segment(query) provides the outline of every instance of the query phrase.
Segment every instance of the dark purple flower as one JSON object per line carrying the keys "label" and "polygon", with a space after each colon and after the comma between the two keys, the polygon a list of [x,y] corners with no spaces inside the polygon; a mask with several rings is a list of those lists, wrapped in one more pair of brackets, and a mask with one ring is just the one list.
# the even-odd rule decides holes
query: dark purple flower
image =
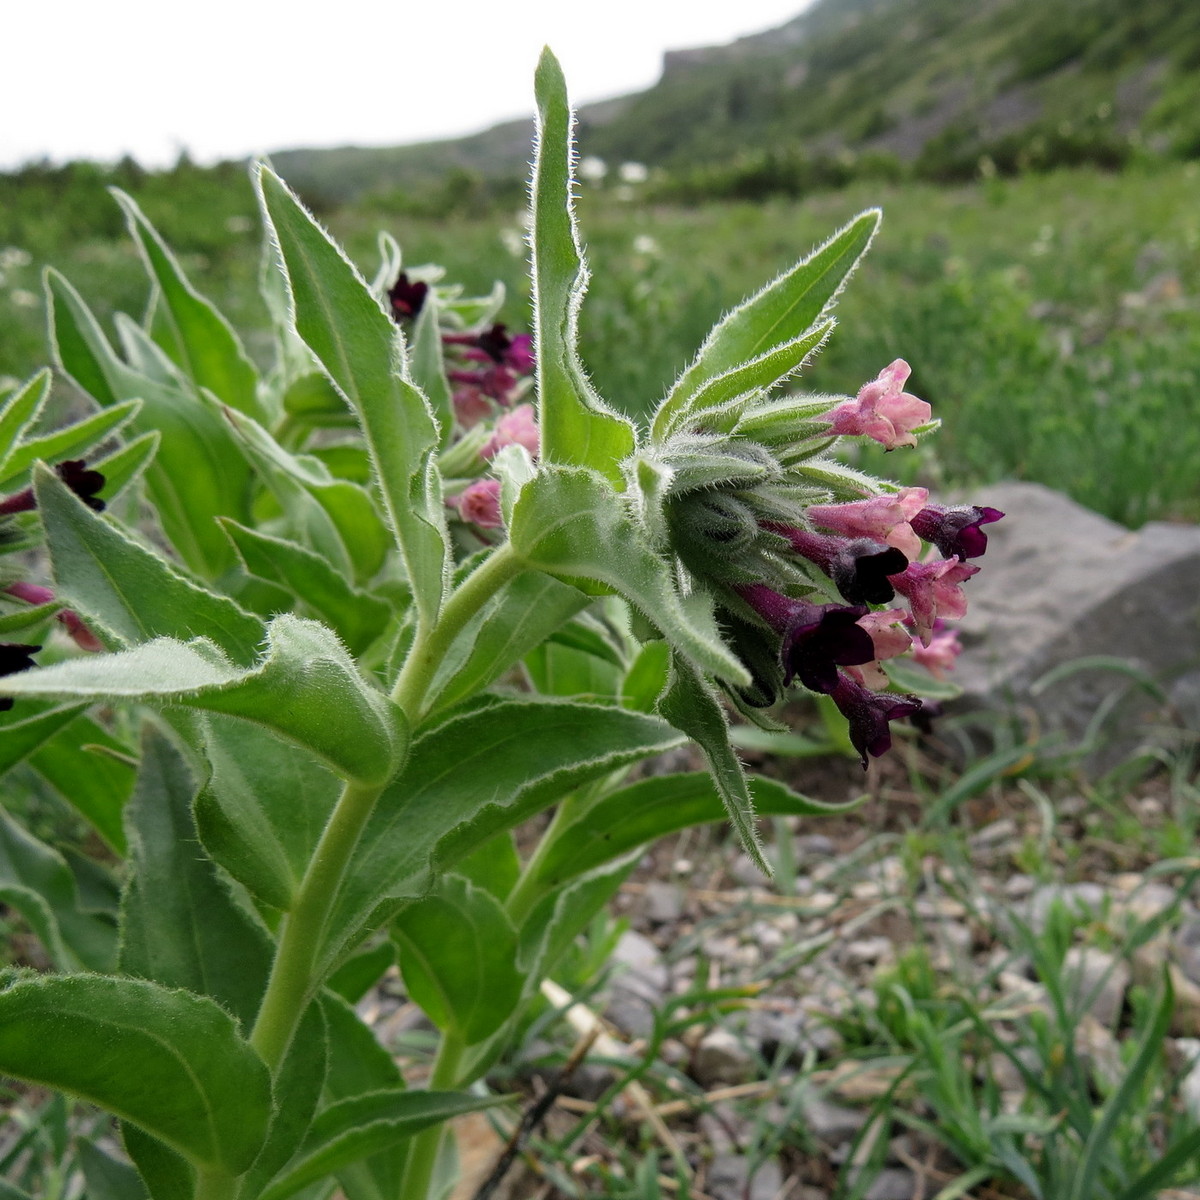
{"label": "dark purple flower", "polygon": [[472,337],[465,335],[449,335],[444,340],[449,344],[464,344],[470,347],[465,353],[467,358],[482,362],[489,361],[519,374],[529,374],[533,369],[532,339],[529,334],[508,335],[506,324],[496,323],[489,329]]}
{"label": "dark purple flower", "polygon": [[910,524],[915,532],[923,539],[934,544],[945,558],[957,557],[962,560],[982,556],[987,549],[987,536],[980,526],[1000,520],[1004,512],[988,507],[927,505],[911,518]]}
{"label": "dark purple flower", "polygon": [[[41,646],[9,643],[0,643],[0,677],[10,675],[32,668],[37,665],[31,656],[42,648]],[[9,697],[0,698],[0,711],[10,710],[13,706],[13,699]]]}
{"label": "dark purple flower", "polygon": [[833,580],[842,596],[852,605],[889,603],[896,593],[887,576],[903,572],[910,562],[901,550],[869,538],[849,539],[831,535],[825,535],[770,522],[766,528],[787,538],[795,552],[815,564]]}
{"label": "dark purple flower", "polygon": [[388,290],[388,297],[392,307],[392,315],[396,321],[414,318],[420,313],[429,290],[428,283],[410,280],[406,272],[401,272],[396,283]]}
{"label": "dark purple flower", "polygon": [[923,708],[922,701],[914,695],[872,692],[842,673],[830,695],[848,722],[851,742],[860,755],[864,769],[868,766],[868,755],[879,757],[891,748],[890,720],[913,716]]}
{"label": "dark purple flower", "polygon": [[[105,477],[101,472],[87,468],[84,459],[63,461],[55,465],[54,470],[61,480],[86,504],[95,511],[104,511],[105,503],[97,496],[105,484]],[[36,499],[31,486],[0,501],[0,516],[14,515],[22,512],[33,511],[36,507]]]}
{"label": "dark purple flower", "polygon": [[838,666],[860,665],[872,661],[875,656],[874,644],[869,633],[856,622],[870,611],[864,606],[849,607],[833,604],[813,604],[787,597],[762,584],[739,586],[738,593],[770,626],[782,635],[781,658],[785,672],[785,685],[797,677],[806,688],[819,693],[832,693],[838,682]]}

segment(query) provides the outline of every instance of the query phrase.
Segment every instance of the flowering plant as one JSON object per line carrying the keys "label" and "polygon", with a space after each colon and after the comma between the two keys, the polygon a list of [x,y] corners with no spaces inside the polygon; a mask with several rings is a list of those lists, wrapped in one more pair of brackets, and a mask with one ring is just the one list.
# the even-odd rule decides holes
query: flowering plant
{"label": "flowering plant", "polygon": [[[277,362],[263,375],[133,202],[119,196],[156,292],[144,324],[118,317],[119,351],[65,278],[46,275],[57,366],[95,402],[91,415],[51,434],[36,431],[50,382],[43,372],[0,407],[3,579],[0,661],[0,768],[22,767],[70,801],[107,848],[100,861],[69,860],[3,816],[0,888],[40,938],[53,971],[8,971],[0,991],[0,1071],[85,1098],[116,1115],[138,1176],[115,1173],[128,1197],[275,1200],[298,1194],[421,1199],[432,1193],[443,1121],[497,1102],[480,1083],[565,948],[618,887],[649,840],[727,814],[762,869],[753,815],[833,811],[770,780],[748,780],[730,742],[724,699],[758,722],[794,682],[834,700],[864,761],[888,749],[891,721],[920,712],[921,701],[889,686],[895,659],[913,646],[939,669],[953,659],[941,621],[956,615],[995,510],[931,506],[923,489],[888,486],[837,461],[839,438],[864,436],[902,447],[932,427],[928,406],[902,390],[909,368],[898,360],[851,399],[777,395],[832,331],[829,307],[873,237],[879,213],[867,212],[716,325],[643,432],[596,396],[576,353],[576,327],[587,278],[571,207],[570,115],[558,63],[547,53],[538,70],[539,139],[532,188],[533,340],[494,321],[501,296],[476,299],[402,271],[398,246],[383,238],[381,271],[369,285],[270,169],[256,174],[269,245],[263,291],[275,321]],[[406,989],[441,1032],[428,1086],[412,1089],[351,1006],[397,959]],[[630,779],[629,768],[692,738],[709,771]],[[555,816],[528,857],[518,855],[513,827],[551,806]],[[45,642],[57,619],[74,644]]]}

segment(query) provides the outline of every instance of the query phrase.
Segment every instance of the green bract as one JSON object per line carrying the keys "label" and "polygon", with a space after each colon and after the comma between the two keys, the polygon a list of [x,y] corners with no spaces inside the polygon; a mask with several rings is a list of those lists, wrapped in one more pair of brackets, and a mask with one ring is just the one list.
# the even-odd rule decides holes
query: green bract
{"label": "green bract", "polygon": [[[0,401],[0,564],[0,606],[0,629],[13,665],[0,671],[0,769],[66,798],[121,861],[82,865],[0,819],[0,894],[43,943],[54,972],[9,976],[0,995],[0,1071],[87,1099],[119,1118],[125,1147],[153,1200],[281,1200],[296,1193],[427,1200],[444,1120],[499,1101],[472,1092],[580,931],[623,881],[642,847],[667,833],[727,816],[760,867],[754,804],[779,817],[834,811],[775,782],[749,780],[730,741],[725,694],[743,704],[780,663],[766,630],[730,589],[769,578],[804,596],[830,590],[766,525],[801,522],[806,505],[887,492],[830,457],[829,399],[777,395],[831,333],[830,305],[873,237],[879,213],[869,211],[720,321],[643,431],[597,395],[578,356],[578,329],[588,274],[573,213],[569,106],[559,66],[548,52],[537,70],[538,143],[532,188],[533,343],[492,323],[502,295],[477,298],[400,273],[399,248],[387,237],[373,286],[269,168],[255,172],[268,246],[264,291],[279,357],[262,370],[131,198],[119,196],[154,297],[143,321],[118,316],[114,341],[65,278],[46,272],[55,367],[88,397],[88,412],[49,434],[38,424],[51,384],[44,371]],[[392,962],[442,1035],[427,1089],[410,1089],[349,1006]],[[710,770],[628,780],[630,767],[692,738]],[[551,808],[556,816],[530,856],[518,855],[513,827]],[[105,476],[98,497],[71,485],[84,463]],[[142,1187],[111,1163],[131,1199]]]}

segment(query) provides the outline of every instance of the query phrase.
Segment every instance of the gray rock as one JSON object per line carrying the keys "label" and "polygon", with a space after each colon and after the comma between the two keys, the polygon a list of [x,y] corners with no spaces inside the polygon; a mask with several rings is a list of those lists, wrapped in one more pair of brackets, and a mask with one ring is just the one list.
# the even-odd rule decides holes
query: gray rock
{"label": "gray rock", "polygon": [[655,880],[647,884],[644,895],[644,907],[646,916],[652,923],[665,924],[677,922],[683,914],[683,896],[679,887],[668,882]]}
{"label": "gray rock", "polygon": [[716,1200],[774,1200],[782,1186],[782,1174],[778,1163],[770,1158],[754,1169],[750,1159],[743,1155],[719,1154],[711,1161],[704,1190]]}
{"label": "gray rock", "polygon": [[912,1200],[917,1193],[917,1178],[913,1172],[905,1168],[890,1167],[882,1170],[869,1187],[864,1196],[864,1200]]}
{"label": "gray rock", "polygon": [[634,1036],[647,1036],[653,1028],[653,1010],[662,1002],[669,983],[669,971],[658,948],[649,939],[634,931],[628,930],[621,935],[613,954],[615,968],[609,1003],[605,1015],[621,1030]]}
{"label": "gray rock", "polygon": [[1070,947],[1063,958],[1062,985],[1069,1006],[1083,1013],[1089,1014],[1104,1027],[1114,1028],[1122,1010],[1125,993],[1131,980],[1131,971],[1127,964],[1115,956],[1093,947]]}
{"label": "gray rock", "polygon": [[1052,669],[1093,654],[1116,655],[1140,672],[1167,682],[1171,700],[1191,728],[1200,722],[1200,527],[1153,522],[1134,533],[1038,484],[1006,483],[982,489],[973,501],[1004,510],[1006,519],[988,526],[989,546],[980,573],[966,584],[970,610],[958,627],[964,647],[954,678],[965,690],[955,707],[960,710],[1035,709],[1043,730],[1060,733],[1077,744],[1097,710],[1118,689],[1130,692],[1122,703],[1123,718],[1109,724],[1103,750],[1095,753],[1088,765],[1099,770],[1120,760],[1137,741],[1138,717],[1147,713],[1153,701],[1112,670],[1092,669],[1075,672],[1034,695],[1033,684]]}
{"label": "gray rock", "polygon": [[803,1099],[800,1110],[800,1120],[807,1132],[820,1142],[832,1147],[853,1140],[866,1123],[868,1114],[864,1111],[850,1108],[837,1104],[819,1095],[808,1093]]}
{"label": "gray rock", "polygon": [[1073,884],[1054,884],[1038,887],[1030,896],[1020,915],[1027,921],[1035,933],[1040,934],[1045,930],[1050,911],[1055,902],[1060,902],[1074,915],[1082,919],[1090,919],[1102,913],[1107,896],[1104,887],[1094,882],[1086,881]]}
{"label": "gray rock", "polygon": [[726,1029],[716,1028],[707,1032],[697,1045],[692,1062],[692,1075],[702,1087],[710,1088],[747,1082],[755,1072],[756,1062],[755,1057],[741,1040]]}

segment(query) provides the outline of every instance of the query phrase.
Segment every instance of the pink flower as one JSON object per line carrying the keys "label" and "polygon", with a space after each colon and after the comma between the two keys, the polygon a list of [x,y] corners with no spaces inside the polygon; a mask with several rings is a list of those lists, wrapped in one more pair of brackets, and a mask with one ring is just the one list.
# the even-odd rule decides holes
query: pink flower
{"label": "pink flower", "polygon": [[885,660],[900,656],[908,651],[912,645],[912,638],[902,624],[908,615],[903,609],[889,609],[876,612],[870,612],[859,618],[857,624],[870,635],[873,646],[874,659],[866,664],[847,667],[847,673],[866,687],[878,690],[888,687],[890,682],[880,663]]}
{"label": "pink flower", "polygon": [[919,487],[905,487],[893,495],[884,495],[838,504],[810,506],[806,514],[815,523],[849,538],[868,538],[886,543],[900,550],[911,560],[918,558],[921,552],[921,542],[910,523],[926,504],[929,490]]}
{"label": "pink flower", "polygon": [[922,562],[910,562],[905,571],[888,577],[896,591],[910,600],[911,625],[923,644],[927,647],[931,644],[934,621],[940,618],[958,618],[965,615],[967,605],[960,584],[979,571],[979,567],[953,558]]}
{"label": "pink flower", "polygon": [[505,447],[514,444],[523,446],[532,456],[536,457],[539,451],[539,433],[532,406],[528,404],[521,404],[500,418],[491,437],[479,452],[483,459],[489,460]]}
{"label": "pink flower", "polygon": [[843,402],[826,414],[834,434],[867,436],[879,442],[888,450],[901,446],[915,446],[917,442],[910,431],[930,420],[932,410],[929,404],[901,389],[912,371],[904,359],[897,359],[859,390],[856,399]]}
{"label": "pink flower", "polygon": [[476,383],[469,383],[457,388],[452,395],[452,404],[457,422],[462,429],[466,430],[491,416],[495,407],[494,403]]}
{"label": "pink flower", "polygon": [[940,620],[935,620],[929,642],[925,644],[919,642],[913,645],[913,660],[937,679],[943,679],[946,673],[954,669],[957,658],[962,651],[957,632],[949,628]]}
{"label": "pink flower", "polygon": [[482,479],[472,482],[458,497],[456,503],[461,519],[482,528],[499,528],[503,526],[503,520],[500,504],[501,481],[493,479]]}
{"label": "pink flower", "polygon": [[[56,615],[56,619],[63,625],[70,636],[81,649],[91,653],[102,652],[105,647],[74,611],[69,609],[62,609]],[[6,586],[4,591],[32,605],[40,605],[54,602],[55,596],[53,590],[47,587],[26,582],[18,581]]]}

